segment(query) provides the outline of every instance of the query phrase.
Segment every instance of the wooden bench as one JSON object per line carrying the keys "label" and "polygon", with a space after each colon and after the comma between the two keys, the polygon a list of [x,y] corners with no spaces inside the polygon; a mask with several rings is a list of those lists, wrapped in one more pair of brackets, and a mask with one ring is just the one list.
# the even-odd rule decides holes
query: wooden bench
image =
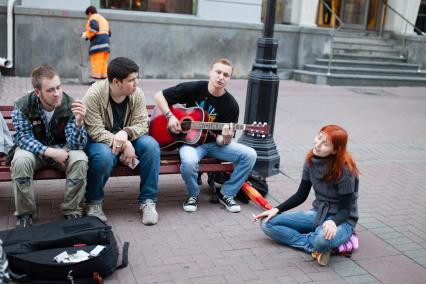
{"label": "wooden bench", "polygon": [[[176,174],[180,173],[180,160],[178,152],[176,151],[161,151],[160,174]],[[207,172],[218,172],[233,171],[233,163],[220,161],[212,158],[207,157],[201,160],[199,170],[200,173]],[[65,178],[65,173],[51,168],[46,168],[37,171],[34,176],[34,179],[38,180],[61,179]],[[138,172],[120,163],[114,169],[111,176],[115,177],[122,176],[133,176],[138,175]],[[11,181],[10,167],[5,164],[5,155],[0,156],[0,182],[7,181]],[[0,110],[8,125],[9,130],[13,133],[14,129],[11,120],[11,114],[14,106],[0,106]],[[147,108],[150,115],[154,106],[148,105]]]}

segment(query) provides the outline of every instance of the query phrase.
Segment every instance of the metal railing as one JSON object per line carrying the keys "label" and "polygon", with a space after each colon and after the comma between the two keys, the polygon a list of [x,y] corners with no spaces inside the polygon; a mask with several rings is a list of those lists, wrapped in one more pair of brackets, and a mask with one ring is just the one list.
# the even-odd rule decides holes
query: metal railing
{"label": "metal railing", "polygon": [[330,47],[329,58],[327,75],[331,75],[331,67],[333,56],[333,48],[334,38],[337,31],[341,29],[344,25],[343,21],[339,18],[339,17],[332,9],[324,0],[321,0],[322,5],[339,21],[339,24],[336,30],[336,23],[337,22],[333,21],[333,26],[329,28],[330,36]]}
{"label": "metal railing", "polygon": [[[385,0],[384,5],[384,9],[389,9],[405,21],[405,25],[403,39],[403,45],[400,56],[402,58],[407,55],[407,25],[409,25],[414,28],[415,31],[422,37],[426,35],[426,34],[417,27],[405,17],[391,6]],[[421,56],[425,46],[426,40],[423,40],[422,44],[422,48],[418,48],[417,55],[417,59],[419,62],[419,64],[417,72],[421,72],[422,70],[422,63],[423,61]],[[384,34],[383,33],[384,25],[383,22],[380,28],[380,35]]]}

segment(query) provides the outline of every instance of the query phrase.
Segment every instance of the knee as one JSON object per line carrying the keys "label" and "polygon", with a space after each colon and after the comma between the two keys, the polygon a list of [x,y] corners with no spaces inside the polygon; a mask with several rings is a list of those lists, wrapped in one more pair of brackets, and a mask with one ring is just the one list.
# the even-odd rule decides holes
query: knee
{"label": "knee", "polygon": [[266,234],[268,234],[269,230],[270,230],[271,226],[268,222],[263,222],[265,221],[261,220],[260,227],[262,231]]}
{"label": "knee", "polygon": [[181,163],[180,170],[182,174],[190,174],[197,173],[198,171],[199,166],[198,161],[186,159],[187,160],[182,160]]}
{"label": "knee", "polygon": [[248,152],[247,150],[246,158],[252,166],[253,165],[254,165],[256,161],[257,157],[257,153],[253,148],[249,148]]}
{"label": "knee", "polygon": [[150,157],[159,157],[160,155],[160,148],[158,143],[155,139],[150,136],[148,136],[144,135],[137,140],[135,144],[135,149],[138,153],[139,157],[142,153],[149,156]]}
{"label": "knee", "polygon": [[86,160],[78,160],[69,165],[69,171],[70,171],[72,176],[70,178],[84,179],[87,177],[88,165],[88,161]]}
{"label": "knee", "polygon": [[69,151],[69,153],[68,162],[70,166],[74,166],[74,164],[78,164],[80,166],[84,164],[88,165],[87,164],[88,162],[88,158],[84,151],[80,150],[71,150],[73,151]]}
{"label": "knee", "polygon": [[270,222],[266,222],[263,220],[261,220],[260,227],[261,229],[267,236],[272,237],[274,234],[275,226]]}
{"label": "knee", "polygon": [[257,154],[255,150],[253,148],[249,147],[245,147],[244,151],[241,152],[240,157],[240,161],[244,162],[244,163],[249,165],[252,166],[255,164],[257,158]]}
{"label": "knee", "polygon": [[111,171],[114,165],[114,156],[111,151],[109,147],[105,145],[107,149],[101,149],[97,151],[92,151],[88,152],[89,164],[89,169],[97,171],[102,172],[106,172]]}
{"label": "knee", "polygon": [[159,156],[160,154],[160,148],[158,142],[150,136],[146,136],[145,147],[148,154],[154,156]]}
{"label": "knee", "polygon": [[11,168],[12,174],[15,177],[32,177],[34,173],[35,165],[34,161],[31,159],[27,157],[20,157],[16,159],[14,158],[11,164]]}
{"label": "knee", "polygon": [[316,233],[311,241],[312,246],[315,252],[316,251],[323,252],[329,250],[331,241],[324,238],[324,236],[321,231],[321,233],[317,234]]}

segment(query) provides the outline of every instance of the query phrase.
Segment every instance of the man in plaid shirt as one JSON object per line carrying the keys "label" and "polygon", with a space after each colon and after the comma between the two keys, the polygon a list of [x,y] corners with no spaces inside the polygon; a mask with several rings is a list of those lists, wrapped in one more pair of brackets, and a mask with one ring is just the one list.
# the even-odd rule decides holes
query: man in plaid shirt
{"label": "man in plaid shirt", "polygon": [[88,160],[83,150],[87,142],[87,134],[84,124],[84,117],[87,109],[81,101],[75,100],[63,92],[58,73],[51,66],[41,66],[34,69],[32,73],[32,83],[34,90],[16,102],[12,116],[12,121],[16,132],[13,136],[15,145],[9,153],[9,157],[13,158],[11,163],[12,183],[15,199],[17,221],[16,226],[25,227],[32,225],[32,216],[36,209],[33,185],[33,176],[35,171],[43,167],[50,166],[65,172],[66,176],[66,185],[63,202],[60,206],[65,218],[80,218],[83,210],[80,205],[85,193]]}

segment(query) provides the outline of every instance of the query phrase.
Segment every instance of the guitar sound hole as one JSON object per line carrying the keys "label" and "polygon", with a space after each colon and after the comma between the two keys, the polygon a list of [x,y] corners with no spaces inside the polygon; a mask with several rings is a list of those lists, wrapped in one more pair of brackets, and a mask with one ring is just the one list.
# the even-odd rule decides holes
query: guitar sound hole
{"label": "guitar sound hole", "polygon": [[191,122],[193,122],[189,119],[185,119],[185,117],[181,122],[182,133],[183,132],[187,132],[189,131],[191,127]]}

